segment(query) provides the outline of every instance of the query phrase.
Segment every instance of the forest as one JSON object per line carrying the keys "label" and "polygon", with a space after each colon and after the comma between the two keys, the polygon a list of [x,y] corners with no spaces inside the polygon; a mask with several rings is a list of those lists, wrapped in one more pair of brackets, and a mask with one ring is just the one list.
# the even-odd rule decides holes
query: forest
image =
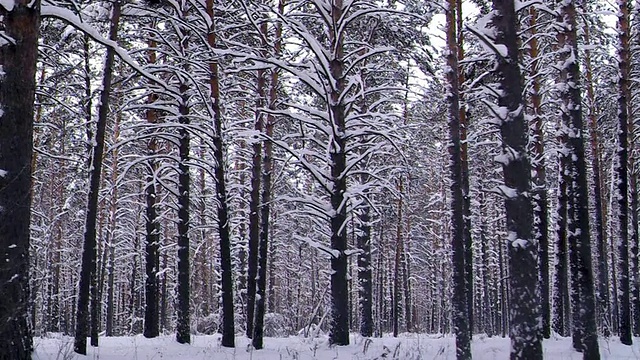
{"label": "forest", "polygon": [[0,359],[31,359],[35,338],[56,334],[73,338],[73,351],[81,355],[107,337],[143,335],[147,339],[173,333],[178,344],[189,344],[195,334],[221,334],[220,346],[233,349],[239,336],[247,337],[251,349],[260,350],[273,338],[327,336],[330,346],[347,346],[354,332],[365,338],[411,334],[453,334],[457,359],[471,359],[474,335],[509,338],[511,359],[542,359],[544,338],[565,337],[585,359],[601,359],[599,340],[614,337],[628,347],[640,336],[639,200],[636,128],[640,6],[633,1],[397,0],[0,0],[0,314]]}

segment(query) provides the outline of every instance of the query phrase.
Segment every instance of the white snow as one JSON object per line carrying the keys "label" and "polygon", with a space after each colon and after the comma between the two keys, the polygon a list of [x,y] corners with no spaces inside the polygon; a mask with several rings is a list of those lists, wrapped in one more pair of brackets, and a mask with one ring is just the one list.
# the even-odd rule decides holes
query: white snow
{"label": "white snow", "polygon": [[[455,359],[455,338],[449,335],[402,334],[397,338],[386,336],[382,338],[364,338],[358,335],[351,335],[351,345],[339,347],[329,345],[326,336],[315,338],[307,338],[300,336],[292,336],[288,338],[264,338],[265,349],[256,351],[251,348],[249,340],[245,337],[236,337],[236,348],[225,348],[220,346],[220,335],[204,336],[191,336],[191,345],[177,343],[173,334],[153,339],[147,339],[140,335],[131,337],[100,337],[100,347],[87,347],[87,356],[81,356],[73,353],[73,338],[53,333],[47,337],[34,339],[35,351],[32,358],[36,360],[71,359],[98,359],[105,360],[128,359],[169,359],[192,360],[216,359],[257,360],[283,360],[298,359],[302,360],[357,359],[362,360],[385,359]],[[485,335],[475,335],[472,345],[473,360],[509,359],[510,351],[510,338],[494,337],[489,338]],[[633,347],[622,345],[617,337],[599,340],[602,359],[637,359],[640,352],[640,338],[635,338]],[[582,359],[582,355],[572,349],[571,338],[553,337],[543,342],[544,359]]]}
{"label": "white snow", "polygon": [[[0,169],[0,178],[6,177],[8,173],[6,170]],[[2,111],[0,108],[0,116],[2,116]]]}
{"label": "white snow", "polygon": [[15,5],[15,1],[13,0],[0,0],[0,6],[2,6],[5,10],[9,12],[12,11]]}

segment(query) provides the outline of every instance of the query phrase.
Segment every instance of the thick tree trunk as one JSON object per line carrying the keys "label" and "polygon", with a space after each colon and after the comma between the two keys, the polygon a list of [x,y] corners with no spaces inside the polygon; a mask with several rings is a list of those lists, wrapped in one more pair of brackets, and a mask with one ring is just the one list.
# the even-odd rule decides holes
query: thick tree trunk
{"label": "thick tree trunk", "polygon": [[460,105],[459,88],[459,73],[456,35],[457,35],[455,18],[456,0],[449,0],[446,15],[447,33],[447,46],[448,50],[447,59],[448,70],[447,77],[449,88],[447,92],[450,143],[449,147],[451,180],[450,181],[452,222],[452,251],[453,273],[453,317],[454,333],[456,337],[456,351],[457,359],[471,359],[471,341],[467,300],[465,256],[463,176],[462,161]]}
{"label": "thick tree trunk", "polygon": [[508,246],[510,298],[513,300],[510,305],[511,325],[510,333],[512,350],[511,359],[533,359],[542,358],[541,323],[539,316],[539,294],[537,290],[538,276],[537,272],[531,270],[537,267],[537,247],[533,238],[533,210],[531,201],[528,195],[531,191],[531,165],[527,154],[528,128],[524,115],[524,102],[522,97],[523,79],[518,62],[519,53],[517,20],[513,1],[505,0],[494,0],[493,5],[496,13],[491,21],[497,30],[496,43],[505,47],[506,54],[496,54],[497,60],[496,74],[499,80],[501,95],[498,100],[498,105],[504,109],[504,118],[500,118],[500,129],[503,145],[502,164],[504,176],[504,190],[508,239]]}
{"label": "thick tree trunk", "polygon": [[330,66],[331,77],[330,81],[335,81],[336,86],[330,91],[329,117],[334,130],[331,141],[335,144],[331,148],[329,161],[332,183],[330,198],[332,213],[330,220],[332,257],[331,258],[331,311],[332,317],[329,340],[332,345],[349,345],[349,304],[348,279],[348,260],[345,251],[347,249],[346,222],[346,207],[344,203],[347,186],[345,171],[347,166],[346,141],[346,111],[343,96],[346,84],[344,74],[344,42],[342,30],[336,27],[343,21],[343,0],[334,0],[331,5],[331,23],[327,23],[331,43]]}
{"label": "thick tree trunk", "polygon": [[14,2],[12,10],[0,5],[0,24],[6,36],[15,40],[16,43],[0,45],[0,64],[3,74],[0,79],[0,210],[0,246],[3,250],[0,254],[0,325],[0,358],[20,360],[31,359],[32,345],[31,333],[28,322],[29,276],[30,214],[31,200],[33,140],[33,126],[35,91],[35,77],[38,42],[39,16],[39,1],[32,2],[24,0]]}
{"label": "thick tree trunk", "polygon": [[[100,103],[98,110],[98,118],[90,170],[90,187],[88,196],[82,259],[78,291],[76,326],[74,345],[74,351],[80,354],[86,355],[86,338],[89,333],[89,310],[90,292],[93,297],[97,296],[96,281],[96,225],[98,210],[98,202],[101,172],[102,167],[106,127],[109,111],[109,101],[111,88],[115,51],[109,47],[106,51],[106,59],[104,65],[104,73]],[[111,25],[109,39],[116,42],[120,13],[120,2],[114,2],[111,17]],[[92,346],[97,346],[97,339],[92,338]]]}

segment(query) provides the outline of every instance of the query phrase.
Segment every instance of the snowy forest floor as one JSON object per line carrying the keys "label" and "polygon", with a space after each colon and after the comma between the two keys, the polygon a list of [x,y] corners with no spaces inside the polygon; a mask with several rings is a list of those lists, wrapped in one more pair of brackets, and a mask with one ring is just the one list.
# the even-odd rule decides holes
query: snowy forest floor
{"label": "snowy forest floor", "polygon": [[[409,360],[428,359],[455,359],[455,342],[453,336],[445,336],[418,334],[403,334],[397,338],[387,336],[368,340],[357,335],[351,336],[351,345],[343,347],[330,347],[326,337],[312,339],[299,337],[279,338],[265,338],[265,349],[252,352],[248,346],[249,340],[244,337],[236,338],[236,348],[224,348],[220,346],[220,336],[192,336],[191,345],[181,345],[176,342],[172,334],[153,339],[147,339],[142,336],[124,337],[101,337],[99,348],[88,347],[88,356],[81,356],[73,352],[73,338],[54,334],[43,338],[39,337],[34,339],[35,351],[32,358],[36,360],[59,360],[82,359],[119,360],[123,359],[154,360],[166,359],[189,360],[211,359],[222,360],[311,360],[347,359],[362,360],[387,359]],[[477,360],[502,359],[509,359],[509,338],[479,336],[474,336],[472,347],[473,358]],[[633,346],[623,346],[615,336],[608,339],[600,338],[600,348],[603,359],[640,359],[640,338],[635,338]],[[572,350],[570,338],[553,337],[544,341],[544,359],[582,359],[581,354]]]}

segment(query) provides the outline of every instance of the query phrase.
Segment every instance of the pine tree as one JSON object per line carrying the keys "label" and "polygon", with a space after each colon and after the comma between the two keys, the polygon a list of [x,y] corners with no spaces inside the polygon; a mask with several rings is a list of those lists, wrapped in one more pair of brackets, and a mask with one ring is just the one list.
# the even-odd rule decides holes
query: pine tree
{"label": "pine tree", "polygon": [[6,3],[0,4],[0,24],[4,38],[14,39],[14,43],[3,42],[0,46],[0,66],[3,72],[0,81],[0,197],[0,245],[3,250],[0,259],[0,291],[2,295],[0,302],[0,358],[23,360],[31,359],[32,345],[30,325],[28,321],[29,286],[30,209],[31,205],[34,107],[35,95],[35,79],[39,29],[39,2],[19,1],[12,2],[13,8],[6,8]]}

